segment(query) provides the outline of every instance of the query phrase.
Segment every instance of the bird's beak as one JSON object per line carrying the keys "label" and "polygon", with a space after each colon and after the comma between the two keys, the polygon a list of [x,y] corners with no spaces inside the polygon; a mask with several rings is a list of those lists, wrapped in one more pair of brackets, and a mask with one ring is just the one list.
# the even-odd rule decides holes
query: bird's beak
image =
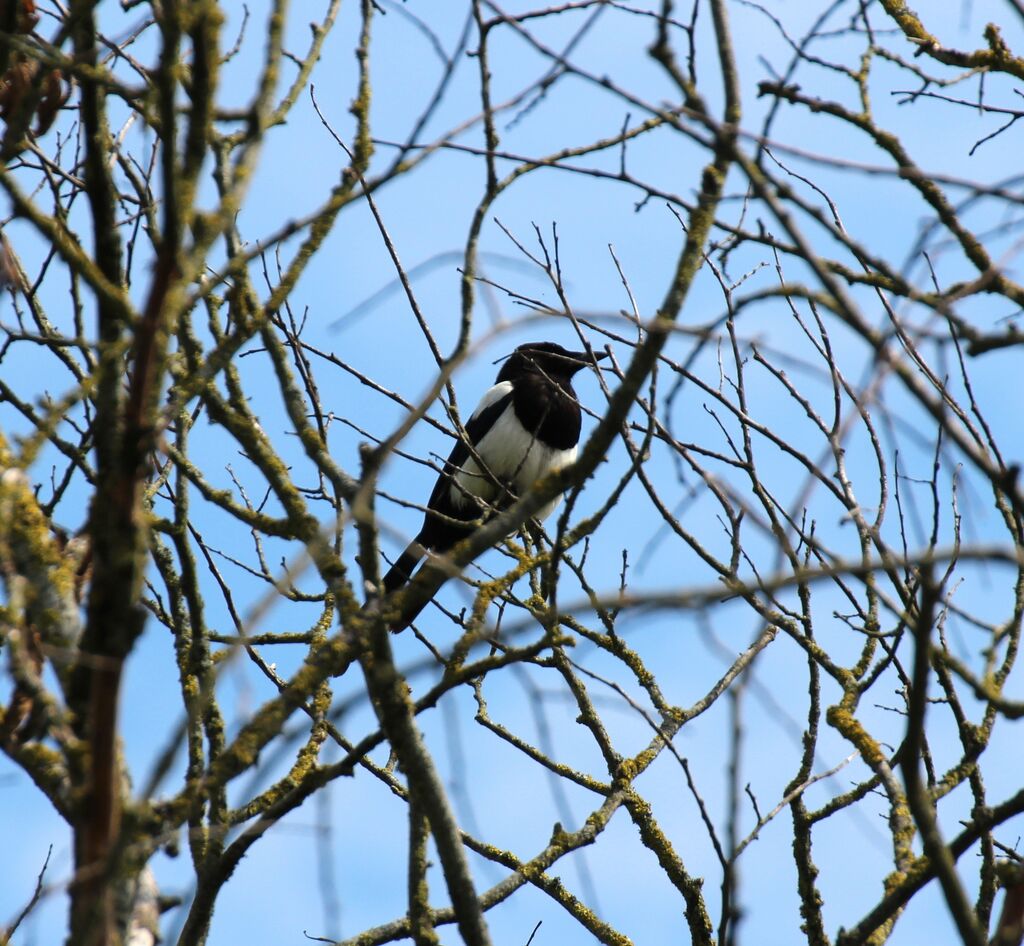
{"label": "bird's beak", "polygon": [[596,352],[579,351],[575,352],[567,352],[567,360],[571,359],[573,363],[572,372],[573,374],[587,367],[596,367],[594,362],[604,360],[607,356],[607,352]]}

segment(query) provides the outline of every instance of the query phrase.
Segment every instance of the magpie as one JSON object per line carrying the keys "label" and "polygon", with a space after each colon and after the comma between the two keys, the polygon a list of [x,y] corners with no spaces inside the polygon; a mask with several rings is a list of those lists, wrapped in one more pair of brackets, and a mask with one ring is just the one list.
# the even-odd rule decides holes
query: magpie
{"label": "magpie", "polygon": [[[428,501],[421,530],[382,579],[386,594],[403,587],[411,578],[416,567],[427,552],[443,554],[472,533],[490,514],[506,508],[545,475],[574,462],[581,430],[581,411],[571,380],[578,371],[606,357],[606,353],[572,352],[550,341],[522,344],[506,359],[493,386],[486,392],[465,427],[466,439],[459,439],[440,473]],[[536,519],[543,520],[551,514],[560,502],[560,495],[537,511]]]}

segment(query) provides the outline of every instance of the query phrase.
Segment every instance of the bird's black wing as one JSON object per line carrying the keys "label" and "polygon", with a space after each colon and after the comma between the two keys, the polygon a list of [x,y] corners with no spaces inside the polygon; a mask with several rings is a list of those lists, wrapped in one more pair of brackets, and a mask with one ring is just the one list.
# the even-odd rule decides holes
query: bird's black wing
{"label": "bird's black wing", "polygon": [[[454,446],[435,484],[428,502],[428,508],[418,540],[425,547],[438,552],[444,552],[467,533],[446,519],[476,520],[482,511],[471,504],[456,506],[452,501],[451,488],[454,475],[465,467],[471,456],[467,443],[460,437]],[[477,447],[505,410],[512,406],[512,390],[472,416],[465,426],[469,444]],[[431,511],[436,512],[438,516],[431,515]]]}
{"label": "bird's black wing", "polygon": [[[384,577],[383,585],[386,592],[394,591],[408,581],[426,550],[444,553],[472,530],[458,526],[454,520],[472,521],[479,517],[481,511],[472,504],[457,506],[451,500],[452,477],[470,460],[470,452],[466,442],[459,438],[452,450],[435,484],[429,499],[423,525],[418,534]],[[469,443],[476,447],[505,410],[512,405],[512,390],[473,415],[464,427]]]}

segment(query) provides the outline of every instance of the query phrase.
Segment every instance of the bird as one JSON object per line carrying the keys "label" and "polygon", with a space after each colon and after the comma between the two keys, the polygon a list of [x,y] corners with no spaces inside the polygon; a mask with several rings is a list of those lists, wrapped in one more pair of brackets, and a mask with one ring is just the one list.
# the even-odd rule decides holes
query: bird
{"label": "bird", "polygon": [[[464,428],[467,439],[459,438],[436,481],[426,507],[422,527],[381,581],[386,595],[409,583],[418,564],[427,553],[444,554],[469,535],[489,516],[512,504],[544,476],[575,462],[581,429],[581,409],[571,380],[577,372],[608,356],[604,353],[570,351],[553,342],[537,342],[520,345],[504,361],[493,386],[486,391]],[[537,511],[535,518],[543,522],[561,502],[558,495]],[[416,617],[407,615],[403,628]]]}

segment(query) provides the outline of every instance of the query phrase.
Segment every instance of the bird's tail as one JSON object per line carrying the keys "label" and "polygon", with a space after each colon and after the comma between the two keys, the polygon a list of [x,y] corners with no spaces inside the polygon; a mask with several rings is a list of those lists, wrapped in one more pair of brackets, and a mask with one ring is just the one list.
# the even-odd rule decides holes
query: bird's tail
{"label": "bird's tail", "polygon": [[425,554],[424,547],[415,539],[406,549],[386,574],[383,579],[383,589],[386,594],[398,589],[411,580],[412,574],[418,564]]}

